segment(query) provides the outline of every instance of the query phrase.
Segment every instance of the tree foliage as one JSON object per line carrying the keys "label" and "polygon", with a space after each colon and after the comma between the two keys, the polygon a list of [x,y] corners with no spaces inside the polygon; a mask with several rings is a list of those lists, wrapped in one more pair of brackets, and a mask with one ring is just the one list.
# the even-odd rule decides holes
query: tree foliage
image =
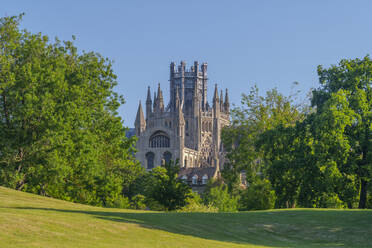
{"label": "tree foliage", "polygon": [[133,157],[135,139],[127,139],[121,118],[117,116],[117,108],[125,101],[112,90],[116,84],[116,76],[113,72],[111,62],[97,53],[79,53],[71,41],[62,42],[58,40],[51,42],[47,36],[18,30],[22,16],[0,18],[0,184],[8,187],[67,200],[98,205],[112,205],[120,197],[123,185],[132,180],[141,169]]}
{"label": "tree foliage", "polygon": [[280,125],[285,126],[291,126],[303,118],[300,106],[296,105],[291,97],[286,97],[280,93],[275,89],[268,91],[265,96],[260,96],[258,88],[256,86],[251,89],[249,94],[242,95],[241,107],[232,108],[232,125],[222,130],[222,141],[227,154],[227,162],[224,166],[222,174],[230,189],[236,189],[240,182],[240,173],[244,170],[247,182],[252,183],[262,175],[266,173],[266,167],[262,162],[263,154],[260,150],[256,149],[256,144],[261,134]]}
{"label": "tree foliage", "polygon": [[166,210],[175,210],[184,207],[187,203],[188,198],[192,197],[192,193],[191,188],[180,179],[179,180],[178,175],[180,168],[177,162],[173,163],[172,161],[163,166],[154,168],[150,173],[150,177],[147,181],[146,193],[148,200],[150,206],[154,204],[154,201],[162,206]]}
{"label": "tree foliage", "polygon": [[[254,183],[258,170],[261,178],[268,179],[274,190],[277,198],[275,207],[355,207],[364,208],[369,205],[368,197],[372,172],[372,157],[371,152],[372,142],[372,93],[371,86],[372,62],[368,56],[362,59],[343,60],[338,64],[325,69],[319,65],[318,70],[320,87],[314,90],[311,99],[312,111],[306,111],[291,104],[290,98],[286,98],[285,105],[275,104],[252,95],[248,97],[243,95],[243,108],[238,108],[233,111],[233,126],[225,131],[223,140],[228,152],[227,157],[229,161],[225,180],[234,182],[238,176],[233,177],[231,171],[239,172],[245,169],[248,173],[248,183]],[[274,96],[274,103],[281,99],[278,94],[270,94],[266,96]],[[279,109],[275,106],[288,106]]]}

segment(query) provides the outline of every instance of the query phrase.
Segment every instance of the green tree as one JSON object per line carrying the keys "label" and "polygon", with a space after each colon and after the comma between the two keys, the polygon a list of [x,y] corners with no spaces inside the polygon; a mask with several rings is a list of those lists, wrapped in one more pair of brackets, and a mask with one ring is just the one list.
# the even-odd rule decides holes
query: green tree
{"label": "green tree", "polygon": [[293,96],[289,97],[285,97],[275,89],[268,91],[265,96],[260,96],[258,88],[256,86],[251,89],[249,94],[242,95],[241,107],[234,108],[231,112],[232,118],[232,126],[223,129],[222,134],[222,141],[227,154],[227,161],[224,166],[222,173],[224,180],[229,187],[230,191],[238,191],[238,187],[240,182],[240,173],[245,170],[246,178],[248,183],[253,183],[256,179],[266,175],[266,168],[262,159],[263,155],[261,151],[256,148],[256,144],[261,134],[266,131],[274,128],[279,125],[288,126],[294,125],[297,121],[303,119],[302,109],[302,105],[295,104],[293,100]]}
{"label": "green tree", "polygon": [[220,212],[236,212],[238,209],[238,201],[240,199],[236,196],[232,196],[228,191],[227,185],[221,184],[211,188],[204,194],[205,205],[213,207],[219,210],[217,211]]}
{"label": "green tree", "polygon": [[239,201],[239,206],[240,210],[261,210],[270,209],[274,208],[276,199],[275,192],[271,187],[270,181],[266,179],[262,180],[258,180],[248,187],[242,192],[241,197]]}
{"label": "green tree", "polygon": [[123,98],[112,90],[116,84],[116,76],[113,72],[111,62],[97,53],[79,53],[71,41],[61,42],[57,39],[53,44],[48,37],[39,33],[33,34],[25,30],[20,31],[18,27],[23,15],[16,17],[0,18],[0,184],[12,188],[82,203],[111,206],[121,195],[123,185],[130,182],[141,169],[133,156],[135,140],[126,138],[121,118],[117,116],[117,108],[124,102]]}
{"label": "green tree", "polygon": [[162,167],[157,167],[152,170],[150,174],[152,178],[146,182],[151,182],[147,186],[147,195],[148,201],[152,200],[158,203],[163,206],[165,210],[175,210],[181,208],[187,204],[187,198],[192,197],[192,193],[191,188],[180,179],[178,178],[178,174],[180,169],[177,161],[176,163],[172,162],[167,163]]}
{"label": "green tree", "polygon": [[[320,66],[318,68],[318,72],[321,86],[313,92],[312,104],[320,115],[324,113],[333,114],[336,120],[341,120],[346,119],[348,123],[344,123],[345,127],[338,135],[340,140],[344,141],[345,146],[350,146],[345,154],[347,161],[338,165],[341,172],[351,176],[356,176],[359,184],[359,208],[366,208],[368,189],[368,184],[371,179],[372,155],[372,91],[371,87],[372,69],[372,61],[367,55],[364,59],[341,60],[339,64],[326,69]],[[343,101],[339,104],[331,104],[336,99],[340,99]]]}

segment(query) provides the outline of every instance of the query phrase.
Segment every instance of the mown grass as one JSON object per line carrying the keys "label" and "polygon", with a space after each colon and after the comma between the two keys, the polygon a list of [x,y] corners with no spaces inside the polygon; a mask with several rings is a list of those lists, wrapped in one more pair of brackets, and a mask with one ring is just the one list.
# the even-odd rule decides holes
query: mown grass
{"label": "mown grass", "polygon": [[0,247],[128,247],[256,247],[372,247],[372,210],[338,210],[308,209],[261,211],[238,213],[172,213],[113,209],[93,207],[37,196],[0,187]]}

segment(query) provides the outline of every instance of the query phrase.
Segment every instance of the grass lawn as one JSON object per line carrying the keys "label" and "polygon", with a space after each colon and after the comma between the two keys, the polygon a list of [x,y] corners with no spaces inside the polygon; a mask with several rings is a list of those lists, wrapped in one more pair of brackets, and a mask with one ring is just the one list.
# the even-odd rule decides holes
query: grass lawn
{"label": "grass lawn", "polygon": [[262,211],[235,213],[172,213],[111,209],[86,206],[20,192],[0,187],[0,247],[49,247],[168,247],[314,247],[372,247],[372,210],[342,210],[306,209]]}

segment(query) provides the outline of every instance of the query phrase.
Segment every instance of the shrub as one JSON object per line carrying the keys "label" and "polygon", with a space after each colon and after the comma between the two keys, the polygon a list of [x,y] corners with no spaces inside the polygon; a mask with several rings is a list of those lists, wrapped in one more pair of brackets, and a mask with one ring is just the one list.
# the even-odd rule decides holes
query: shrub
{"label": "shrub", "polygon": [[116,208],[129,209],[130,207],[129,199],[128,198],[123,196],[118,196],[120,197],[117,197],[113,203],[106,204],[106,207]]}
{"label": "shrub", "polygon": [[210,189],[209,191],[205,193],[205,203],[207,206],[211,206],[219,210],[217,211],[219,212],[236,212],[238,208],[238,197],[232,196],[228,193],[228,190],[226,185],[220,185]]}
{"label": "shrub", "polygon": [[138,194],[136,195],[132,198],[130,205],[131,205],[131,208],[136,209],[142,209],[140,210],[146,209],[145,199],[146,201],[146,199],[144,195]]}
{"label": "shrub", "polygon": [[274,208],[276,198],[275,193],[271,188],[270,181],[266,180],[259,180],[250,185],[250,186],[241,193],[240,204],[240,210],[259,210],[270,209]]}
{"label": "shrub", "polygon": [[194,193],[193,192],[192,197],[190,197],[185,201],[187,202],[185,206],[178,210],[176,211],[179,212],[218,212],[218,209],[210,204],[208,205],[204,205],[202,202],[202,200],[198,194]]}

